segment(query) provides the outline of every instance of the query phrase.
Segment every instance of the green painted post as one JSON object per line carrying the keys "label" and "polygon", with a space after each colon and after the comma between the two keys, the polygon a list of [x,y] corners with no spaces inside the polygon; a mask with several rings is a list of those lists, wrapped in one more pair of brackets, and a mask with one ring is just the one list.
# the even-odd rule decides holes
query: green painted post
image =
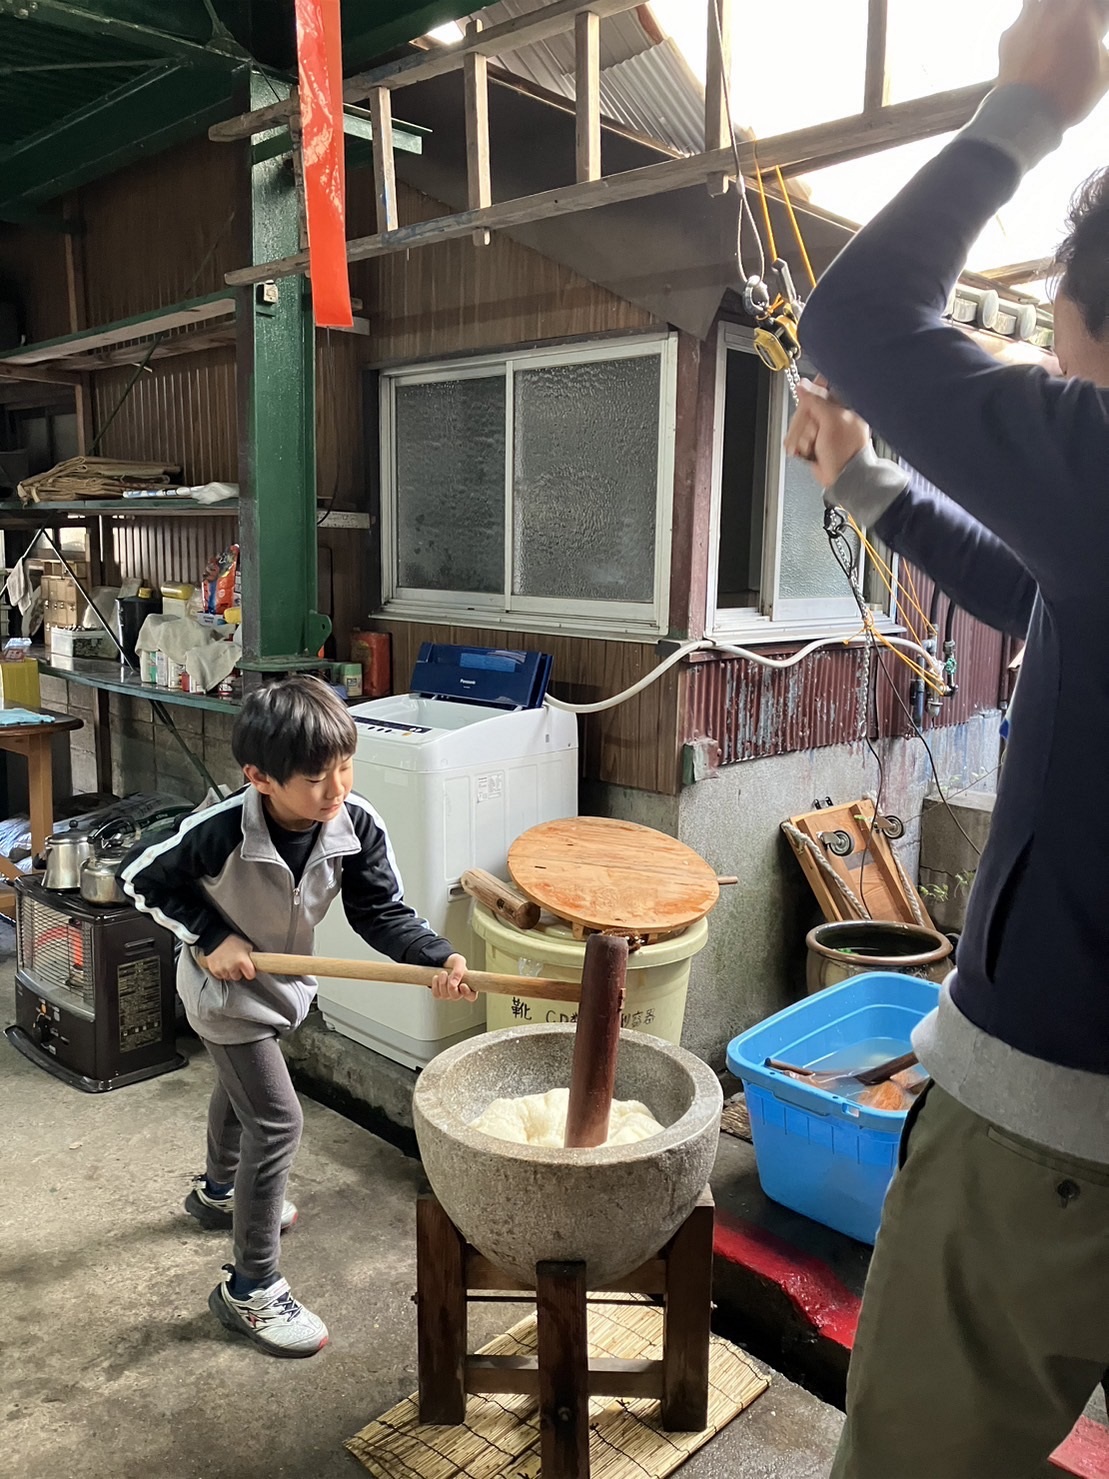
{"label": "green painted post", "polygon": [[[317,611],[317,530],[315,448],[315,336],[308,283],[302,276],[240,290],[238,325],[238,373],[240,512],[242,571],[244,670],[261,672],[303,665],[315,657],[330,631],[330,619]],[[298,194],[289,158],[265,158],[265,134],[256,153],[249,142],[242,145],[244,174],[239,240],[248,247],[254,264],[300,250]],[[287,93],[286,86],[252,71],[244,110],[260,107]]]}

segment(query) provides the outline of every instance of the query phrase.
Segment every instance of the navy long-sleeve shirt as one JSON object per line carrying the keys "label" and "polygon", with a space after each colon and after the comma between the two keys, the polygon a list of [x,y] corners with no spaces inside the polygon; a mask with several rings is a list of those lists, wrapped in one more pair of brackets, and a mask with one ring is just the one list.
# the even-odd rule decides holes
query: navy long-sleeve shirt
{"label": "navy long-sleeve shirt", "polygon": [[1094,760],[1109,729],[1109,665],[1104,648],[1109,599],[1109,394],[1089,382],[1055,379],[1039,368],[1000,365],[943,317],[948,295],[981,228],[1014,192],[1024,168],[1059,140],[1058,124],[1035,89],[1007,88],[994,92],[969,128],[939,154],[843,253],[812,296],[801,321],[804,349],[841,399],[852,406],[930,482],[944,489],[951,503],[909,488],[889,500],[877,526],[882,537],[937,579],[966,609],[1027,640],[991,832],[974,884],[955,974],[939,1013],[918,1035],[918,1052],[936,1080],[975,1112],[1056,1148],[1109,1163],[1109,795]]}

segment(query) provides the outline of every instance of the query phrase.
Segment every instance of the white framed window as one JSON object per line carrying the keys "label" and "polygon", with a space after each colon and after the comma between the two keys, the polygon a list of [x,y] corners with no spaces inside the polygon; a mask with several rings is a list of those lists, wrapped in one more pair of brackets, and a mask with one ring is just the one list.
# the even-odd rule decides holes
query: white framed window
{"label": "white framed window", "polygon": [[383,599],[386,611],[401,616],[521,627],[651,635],[667,630],[673,486],[677,362],[675,334],[663,334],[518,352],[383,372],[381,379],[381,448]]}
{"label": "white framed window", "polygon": [[[794,407],[785,375],[769,371],[756,354],[752,331],[736,324],[721,324],[718,338],[709,575],[706,629],[711,636],[756,640],[847,633],[859,627],[861,615],[844,573],[834,557],[825,533],[823,494],[807,466],[785,456],[783,443]],[[851,536],[865,595],[878,617],[888,616],[893,601]]]}

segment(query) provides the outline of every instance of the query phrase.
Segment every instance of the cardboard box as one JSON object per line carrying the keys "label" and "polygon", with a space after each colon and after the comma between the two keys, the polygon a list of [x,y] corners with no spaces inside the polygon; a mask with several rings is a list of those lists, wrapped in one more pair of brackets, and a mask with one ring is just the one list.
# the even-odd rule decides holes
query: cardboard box
{"label": "cardboard box", "polygon": [[113,642],[101,629],[88,630],[70,627],[51,627],[48,632],[48,646],[52,657],[110,659],[118,655]]}

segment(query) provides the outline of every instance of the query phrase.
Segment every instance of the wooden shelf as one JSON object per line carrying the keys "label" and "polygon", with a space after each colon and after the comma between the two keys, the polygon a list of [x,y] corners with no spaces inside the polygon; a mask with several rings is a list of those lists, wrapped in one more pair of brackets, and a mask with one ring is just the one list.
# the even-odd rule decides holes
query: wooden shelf
{"label": "wooden shelf", "polygon": [[224,291],[104,325],[32,344],[25,344],[0,355],[0,368],[9,368],[13,373],[49,365],[88,372],[120,361],[111,353],[124,345],[132,345],[161,334],[204,327],[206,341],[210,337],[214,322],[230,319],[230,323],[221,325],[221,334],[233,332],[236,301],[234,295]]}
{"label": "wooden shelf", "polygon": [[214,504],[200,503],[191,499],[171,499],[165,498],[137,499],[101,499],[66,502],[46,502],[34,504],[22,504],[13,499],[0,502],[0,527],[8,523],[48,525],[71,518],[80,520],[124,514],[169,517],[225,516],[238,517],[239,499],[229,499]]}
{"label": "wooden shelf", "polygon": [[41,675],[148,701],[226,714],[236,714],[239,707],[237,702],[209,695],[157,688],[142,683],[138,675],[115,661],[99,659],[52,657],[42,648],[32,649],[31,655],[38,660]]}

